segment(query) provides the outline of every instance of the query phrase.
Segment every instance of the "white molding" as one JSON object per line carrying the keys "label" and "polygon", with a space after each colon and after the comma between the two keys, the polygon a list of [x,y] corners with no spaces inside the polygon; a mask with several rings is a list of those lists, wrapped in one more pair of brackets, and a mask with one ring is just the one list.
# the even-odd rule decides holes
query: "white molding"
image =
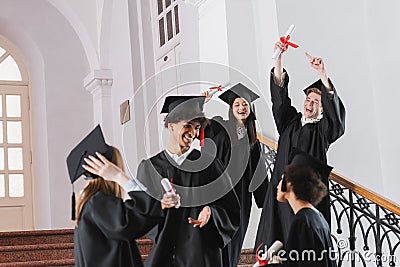
{"label": "white molding", "polygon": [[103,69],[101,70],[94,70],[85,77],[84,82],[84,86],[89,92],[93,94],[94,93],[93,91],[99,88],[104,86],[107,87],[111,87],[113,83],[113,75],[112,70],[108,69]]}
{"label": "white molding", "polygon": [[102,69],[98,70],[94,70],[85,77],[84,82],[84,88],[92,94],[93,110],[93,119],[94,125],[101,124],[104,134],[109,142],[113,142],[113,136],[112,97],[112,93],[113,75],[112,70],[108,69]]}

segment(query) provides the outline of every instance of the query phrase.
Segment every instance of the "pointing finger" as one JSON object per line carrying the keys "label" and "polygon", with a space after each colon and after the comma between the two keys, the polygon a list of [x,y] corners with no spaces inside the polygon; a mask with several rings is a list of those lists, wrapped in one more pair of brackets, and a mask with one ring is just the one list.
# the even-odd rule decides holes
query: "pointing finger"
{"label": "pointing finger", "polygon": [[311,61],[315,58],[310,54],[307,52],[305,52],[306,57]]}

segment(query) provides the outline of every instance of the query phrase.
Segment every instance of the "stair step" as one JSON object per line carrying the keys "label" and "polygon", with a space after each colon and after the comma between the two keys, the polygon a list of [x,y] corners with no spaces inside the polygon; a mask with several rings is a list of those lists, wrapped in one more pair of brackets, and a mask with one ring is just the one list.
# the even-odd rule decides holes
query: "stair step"
{"label": "stair step", "polygon": [[6,252],[25,251],[43,250],[60,249],[73,249],[75,244],[71,243],[61,243],[59,244],[44,244],[30,245],[26,245],[6,246],[0,246],[0,252]]}
{"label": "stair step", "polygon": [[48,230],[26,231],[2,232],[0,232],[0,246],[26,245],[43,244],[68,243],[73,243],[73,233],[74,233],[73,229],[62,229],[60,230]]}
{"label": "stair step", "polygon": [[68,244],[48,244],[30,245],[8,246],[4,246],[0,247],[0,263],[10,263],[14,262],[16,263],[36,261],[42,261],[43,259],[50,260],[59,260],[74,259],[73,243]]}
{"label": "stair step", "polygon": [[19,262],[14,262],[0,263],[0,267],[33,267],[52,266],[64,266],[73,267],[74,265],[74,259],[66,259],[64,260],[45,260],[39,261]]}
{"label": "stair step", "polygon": [[243,265],[244,266],[248,265],[251,266],[256,262],[256,258],[254,252],[253,254],[253,249],[242,249],[242,251],[239,262],[239,266]]}

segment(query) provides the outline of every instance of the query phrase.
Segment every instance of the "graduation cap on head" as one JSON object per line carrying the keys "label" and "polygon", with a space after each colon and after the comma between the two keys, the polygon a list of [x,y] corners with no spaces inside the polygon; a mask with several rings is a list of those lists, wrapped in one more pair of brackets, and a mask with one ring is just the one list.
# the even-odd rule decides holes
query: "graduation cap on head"
{"label": "graduation cap on head", "polygon": [[321,92],[323,87],[324,86],[320,78],[319,80],[318,80],[304,89],[303,91],[307,96],[307,91],[311,88],[316,88],[320,90]]}
{"label": "graduation cap on head", "polygon": [[195,111],[202,112],[205,99],[205,96],[167,96],[165,99],[163,106],[160,113],[182,112],[189,111]]}
{"label": "graduation cap on head", "polygon": [[[167,117],[171,114],[179,114],[179,118],[183,120],[191,120],[197,118],[204,118],[203,108],[206,96],[201,96],[195,95],[197,96],[168,96],[166,97],[162,108],[160,113],[168,113]],[[200,146],[204,146],[204,130],[201,126],[200,135]]]}
{"label": "graduation cap on head", "polygon": [[[305,152],[299,149],[295,148],[291,153],[290,157],[288,158],[291,158],[290,165],[293,165],[303,167],[308,167],[312,169],[319,177],[322,181],[324,181],[328,179],[329,175],[333,168],[322,161],[321,161]],[[281,189],[282,193],[287,191],[287,186],[285,177],[283,177]]]}
{"label": "graduation cap on head", "polygon": [[231,106],[236,98],[244,98],[250,104],[255,100],[259,98],[259,96],[247,87],[242,84],[243,83],[239,83],[227,90],[219,96],[219,98],[229,105]]}
{"label": "graduation cap on head", "polygon": [[68,171],[73,190],[72,199],[72,220],[75,220],[75,194],[73,184],[78,179],[83,175],[87,177],[96,178],[99,177],[87,171],[81,166],[85,163],[84,158],[91,156],[96,157],[96,152],[98,152],[105,156],[108,160],[112,160],[114,152],[113,148],[105,143],[105,141],[100,125],[98,125],[74,148],[72,149],[67,158],[67,163]]}
{"label": "graduation cap on head", "polygon": [[[254,101],[259,98],[259,96],[247,87],[241,83],[239,83],[227,90],[218,97],[231,107],[236,98],[243,98],[250,104],[248,105],[252,105],[253,100]],[[252,116],[254,121],[256,118],[254,112],[255,112],[254,107],[253,105],[252,107],[250,116]]]}

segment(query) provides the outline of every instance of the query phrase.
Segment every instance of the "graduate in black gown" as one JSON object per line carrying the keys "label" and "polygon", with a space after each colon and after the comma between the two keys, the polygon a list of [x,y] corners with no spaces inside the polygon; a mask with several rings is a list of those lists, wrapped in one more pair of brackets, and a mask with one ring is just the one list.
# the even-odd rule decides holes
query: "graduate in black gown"
{"label": "graduate in black gown", "polygon": [[[165,101],[162,112],[168,114],[165,120],[165,125],[169,130],[170,136],[166,149],[154,156],[140,163],[135,181],[145,191],[146,195],[135,192],[131,195],[138,205],[146,206],[153,218],[162,213],[162,217],[157,224],[157,232],[154,245],[145,262],[145,266],[214,267],[222,266],[222,249],[231,239],[239,227],[239,203],[233,188],[229,175],[223,172],[223,168],[220,162],[192,147],[192,143],[199,135],[202,124],[205,120],[202,110],[204,97],[179,96],[181,97],[168,96]],[[127,177],[119,171],[102,156],[102,162],[90,162],[92,168],[96,168],[98,173],[111,173],[104,176],[117,181],[122,184],[127,182]],[[175,189],[176,194],[167,194],[163,189],[160,181],[164,178],[168,178]]]}
{"label": "graduate in black gown", "polygon": [[120,185],[112,181],[107,181],[102,178],[87,172],[80,166],[84,163],[83,156],[94,155],[95,151],[101,151],[110,160],[118,166],[123,169],[123,160],[119,150],[105,144],[99,125],[71,152],[68,159],[70,174],[72,183],[83,174],[95,178],[88,181],[78,200],[76,211],[76,226],[74,230],[74,246],[75,266],[82,267],[102,266],[107,267],[112,266],[119,267],[142,267],[143,265],[140,253],[136,244],[135,239],[144,235],[154,224],[158,218],[152,218],[147,216],[149,211],[145,209],[138,209],[135,201],[131,200],[123,201],[124,192]]}
{"label": "graduate in black gown", "polygon": [[[281,265],[272,265],[275,266],[298,267],[337,267],[336,258],[331,236],[330,228],[324,217],[315,207],[327,193],[327,188],[322,181],[323,177],[328,177],[332,168],[324,163],[316,159],[301,151],[296,151],[291,164],[286,166],[284,173],[277,187],[277,200],[281,202],[288,203],[295,214],[285,243],[285,249],[276,253],[280,256]],[[263,264],[260,262],[259,266],[265,266],[266,262]]]}
{"label": "graduate in black gown", "polygon": [[[223,250],[223,267],[236,267],[239,261],[242,247],[248,226],[251,212],[253,194],[258,208],[262,208],[268,184],[267,174],[267,170],[264,162],[260,161],[260,154],[261,148],[260,143],[257,137],[255,122],[256,118],[251,106],[252,102],[256,100],[259,96],[242,84],[239,83],[234,86],[219,96],[219,98],[229,105],[229,120],[224,120],[220,117],[214,117],[205,130],[205,150],[207,150],[207,138],[210,138],[216,146],[216,157],[222,161],[230,176],[241,206],[240,211],[241,218],[239,229],[232,240]],[[254,185],[254,190],[250,185]]]}
{"label": "graduate in black gown", "polygon": [[[324,162],[327,162],[326,156],[329,146],[345,133],[345,109],[331,81],[326,74],[324,63],[321,58],[316,58],[306,53],[312,67],[319,72],[320,79],[305,89],[306,96],[303,114],[299,112],[291,104],[291,100],[288,95],[289,75],[282,67],[282,52],[271,71],[270,85],[273,115],[279,136],[277,155],[273,172],[264,203],[257,234],[255,248],[264,242],[268,247],[276,240],[284,241],[288,234],[288,230],[293,216],[293,212],[287,203],[277,203],[276,198],[276,188],[285,167],[289,162],[289,156],[293,148],[298,148]],[[317,207],[330,224],[330,216],[329,197],[326,196]],[[288,48],[279,42],[275,44],[275,49],[280,48],[283,52]],[[322,181],[328,187],[328,176]]]}

